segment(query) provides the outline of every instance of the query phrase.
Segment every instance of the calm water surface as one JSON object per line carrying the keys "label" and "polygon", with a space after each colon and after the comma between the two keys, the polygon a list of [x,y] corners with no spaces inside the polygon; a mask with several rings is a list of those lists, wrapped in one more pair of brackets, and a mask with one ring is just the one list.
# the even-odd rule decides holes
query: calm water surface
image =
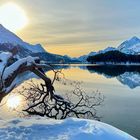
{"label": "calm water surface", "polygon": [[[106,123],[110,124],[136,137],[140,139],[140,69],[137,65],[137,67],[114,66],[116,67],[107,66],[109,67],[101,66],[95,66],[77,65],[73,65],[69,66],[65,65],[62,71],[67,79],[77,81],[83,81],[82,88],[88,93],[90,93],[97,90],[101,92],[105,97],[105,100],[102,106],[98,107],[98,115],[102,116],[102,121]],[[68,85],[66,86],[65,86],[60,83],[56,82],[55,84],[55,88],[58,93],[64,93],[72,90],[72,87]],[[0,116],[1,115],[6,116],[10,113],[12,114],[14,112],[5,111],[3,115],[1,110]],[[53,72],[47,72],[48,76],[51,77],[53,76]],[[61,69],[61,66],[56,67]]]}
{"label": "calm water surface", "polygon": [[[63,73],[64,73],[66,78],[69,79],[79,81],[83,81],[82,87],[84,88],[87,93],[92,93],[90,92],[98,90],[105,96],[105,100],[102,106],[98,108],[98,115],[102,116],[102,121],[112,125],[140,139],[140,67],[125,67],[121,66],[111,67],[107,67],[85,66],[81,66],[71,65],[73,66],[66,68],[68,69],[63,69]],[[62,87],[64,86],[57,83],[56,86],[56,90],[60,92],[66,92],[67,90],[71,90],[69,86]]]}

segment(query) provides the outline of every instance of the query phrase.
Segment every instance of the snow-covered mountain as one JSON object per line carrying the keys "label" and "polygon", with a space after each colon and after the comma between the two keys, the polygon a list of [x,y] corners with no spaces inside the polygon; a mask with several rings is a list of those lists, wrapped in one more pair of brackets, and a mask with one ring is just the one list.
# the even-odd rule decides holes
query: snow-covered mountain
{"label": "snow-covered mountain", "polygon": [[140,54],[140,39],[137,37],[135,36],[131,38],[132,39],[127,40],[120,44],[117,48],[113,47],[108,47],[104,49],[97,52],[92,52],[86,55],[85,55],[78,57],[78,59],[79,61],[86,62],[86,61],[89,56],[93,56],[98,54],[102,54],[110,51],[116,51],[116,50],[126,54],[130,54],[135,55]]}
{"label": "snow-covered mountain", "polygon": [[118,46],[118,50],[124,53],[129,54],[139,54],[140,52],[140,39],[139,38],[134,36],[135,37],[133,37],[130,39],[123,42],[122,44]]}
{"label": "snow-covered mountain", "polygon": [[113,47],[108,47],[103,50],[101,50],[97,52],[90,52],[89,54],[81,56],[77,58],[71,58],[68,56],[63,56],[49,53],[45,51],[43,47],[39,44],[33,45],[26,42],[21,39],[16,35],[10,31],[0,24],[0,51],[9,51],[21,57],[25,57],[31,55],[35,56],[39,55],[41,58],[49,61],[52,60],[52,62],[54,57],[55,61],[56,61],[58,57],[58,61],[61,62],[74,62],[74,63],[79,61],[80,62],[87,63],[87,59],[89,56],[93,56],[98,54],[102,54],[111,51],[115,51],[117,50],[123,53],[130,54],[134,54],[132,55],[139,54],[140,52],[140,39],[137,37],[132,37],[131,39],[127,40],[120,44],[117,48]]}
{"label": "snow-covered mountain", "polygon": [[3,26],[0,24],[0,44],[13,44],[15,46],[20,45],[18,46],[22,46],[25,50],[26,49],[35,53],[36,52],[45,52],[45,51],[41,45],[40,44],[32,45],[28,43],[25,42],[16,35],[8,30]]}
{"label": "snow-covered mountain", "polygon": [[108,47],[103,50],[98,51],[96,54],[102,54],[110,51],[114,51],[118,49],[112,47]]}
{"label": "snow-covered mountain", "polygon": [[80,56],[78,58],[74,57],[73,60],[79,60],[81,62],[86,63],[88,61],[86,61],[89,56],[97,55],[96,54],[96,52],[90,52],[89,54]]}
{"label": "snow-covered mountain", "polygon": [[84,55],[77,58],[78,60],[84,63],[87,62],[87,58],[90,56],[95,56],[93,55],[101,54],[105,53],[109,51],[114,51],[118,49],[112,47],[108,47],[103,50],[101,50],[97,52],[91,52],[87,55]]}
{"label": "snow-covered mountain", "polygon": [[10,52],[18,58],[22,57],[21,58],[29,56],[35,56],[40,57],[40,59],[50,62],[55,63],[74,63],[79,60],[76,59],[74,60],[67,56],[63,56],[55,54],[52,54],[45,51],[43,47],[39,44],[33,45],[30,44],[25,42],[16,35],[10,31],[0,24],[0,51],[3,52]]}

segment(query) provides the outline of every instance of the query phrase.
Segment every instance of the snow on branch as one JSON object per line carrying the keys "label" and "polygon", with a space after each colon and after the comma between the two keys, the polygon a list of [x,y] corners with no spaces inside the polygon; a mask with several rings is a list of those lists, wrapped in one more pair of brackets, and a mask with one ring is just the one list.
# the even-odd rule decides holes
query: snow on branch
{"label": "snow on branch", "polygon": [[[43,66],[39,65],[40,63],[40,59],[37,57],[32,57],[30,56],[25,58],[19,59],[15,59],[11,53],[7,52],[3,52],[1,53],[0,54],[0,87],[0,102],[4,96],[5,96],[10,92],[17,86],[20,84],[18,80],[18,76],[23,73],[28,71],[32,72],[44,80],[44,81],[49,84],[47,85],[51,84],[50,79],[46,76],[41,68],[42,67],[44,67],[44,63]],[[51,86],[52,85],[48,86],[51,87]],[[46,66],[47,68],[47,65]]]}

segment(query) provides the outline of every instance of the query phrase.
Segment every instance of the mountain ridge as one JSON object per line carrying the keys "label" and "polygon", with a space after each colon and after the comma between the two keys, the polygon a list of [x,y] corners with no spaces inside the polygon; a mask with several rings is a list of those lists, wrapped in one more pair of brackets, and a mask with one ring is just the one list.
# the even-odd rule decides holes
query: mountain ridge
{"label": "mountain ridge", "polygon": [[0,25],[0,44],[5,44],[3,43],[9,44],[7,43],[15,45],[19,45],[25,48],[26,49],[27,49],[33,52],[39,52],[37,51],[41,52],[45,52],[45,51],[41,45],[40,44],[32,45],[28,43],[25,42],[15,34],[10,31],[7,29],[1,24]]}
{"label": "mountain ridge", "polygon": [[[31,56],[35,56],[39,55],[40,58],[45,60],[51,62],[51,61],[51,58],[53,63],[53,58],[56,62],[58,57],[59,62],[63,63],[76,62],[81,63],[79,62],[87,63],[87,59],[89,56],[93,56],[99,54],[103,54],[110,51],[119,51],[123,53],[128,54],[136,55],[140,53],[140,40],[139,38],[135,36],[123,42],[117,47],[108,47],[104,49],[97,52],[93,52],[93,51],[88,54],[80,56],[76,58],[72,58],[66,55],[63,56],[55,54],[48,53],[40,44],[33,45],[26,42],[25,42],[15,34],[10,31],[0,24],[0,51],[9,51],[16,55],[20,57],[25,57],[31,55]],[[50,60],[48,56],[50,56]]]}
{"label": "mountain ridge", "polygon": [[86,61],[87,63],[87,59],[89,56],[93,56],[99,54],[103,54],[110,51],[119,51],[125,54],[137,55],[140,54],[140,39],[137,37],[135,36],[131,38],[130,39],[123,42],[118,46],[116,47],[108,47],[102,50],[100,50],[96,52],[92,53],[92,52],[86,55],[83,55],[79,57],[78,56],[78,60],[79,60],[85,63]]}
{"label": "mountain ridge", "polygon": [[74,60],[67,56],[66,55],[64,56],[59,55],[50,53],[45,50],[40,44],[33,45],[26,42],[25,42],[15,34],[10,31],[4,27],[4,26],[0,24],[0,51],[3,52],[10,52],[17,58],[21,58],[29,56],[36,56],[43,60],[47,61],[51,63],[74,63],[79,60],[74,59],[76,60]]}

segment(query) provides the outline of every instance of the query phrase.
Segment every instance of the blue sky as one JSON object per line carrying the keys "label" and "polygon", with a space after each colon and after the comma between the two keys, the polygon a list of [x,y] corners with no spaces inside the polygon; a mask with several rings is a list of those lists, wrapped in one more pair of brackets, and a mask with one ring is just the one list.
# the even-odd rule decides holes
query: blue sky
{"label": "blue sky", "polygon": [[[53,53],[66,54],[73,56],[77,56],[88,53],[91,51],[96,51],[104,48],[110,46],[117,46],[123,41],[134,36],[140,37],[140,0],[13,0],[12,2],[16,3],[23,8],[26,12],[29,19],[29,24],[21,31],[16,33],[25,40],[31,43],[41,43],[45,48],[47,50]],[[1,0],[0,4],[4,3],[9,2],[9,0]]]}

